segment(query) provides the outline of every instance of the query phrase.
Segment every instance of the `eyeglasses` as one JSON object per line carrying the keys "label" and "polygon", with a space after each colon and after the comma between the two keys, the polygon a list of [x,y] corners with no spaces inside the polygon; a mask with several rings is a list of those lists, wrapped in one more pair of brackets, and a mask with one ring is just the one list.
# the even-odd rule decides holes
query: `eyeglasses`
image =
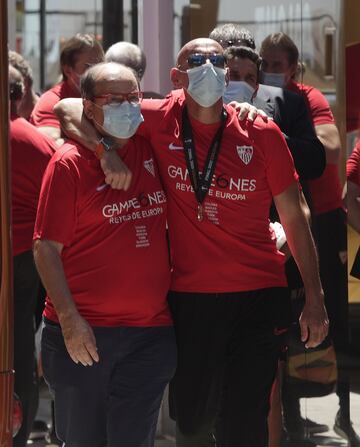
{"label": "eyeglasses", "polygon": [[125,101],[126,101],[132,104],[138,104],[142,101],[143,95],[143,93],[139,91],[135,91],[127,94],[107,94],[95,96],[94,99],[102,101],[102,105],[121,104]]}
{"label": "eyeglasses", "polygon": [[205,64],[209,60],[210,63],[214,66],[220,68],[224,68],[225,66],[225,57],[221,54],[198,54],[194,53],[196,54],[192,54],[188,57],[187,61],[189,68],[192,68],[199,67]]}

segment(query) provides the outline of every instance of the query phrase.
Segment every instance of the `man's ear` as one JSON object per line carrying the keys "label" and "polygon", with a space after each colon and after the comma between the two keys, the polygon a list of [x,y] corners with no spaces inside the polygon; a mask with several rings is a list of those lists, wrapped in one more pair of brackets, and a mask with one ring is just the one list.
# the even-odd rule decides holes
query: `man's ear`
{"label": "man's ear", "polygon": [[225,67],[226,72],[225,74],[225,78],[226,86],[228,86],[230,79],[230,72],[229,67]]}
{"label": "man's ear", "polygon": [[[298,63],[295,63],[290,66],[290,78],[292,79],[296,79],[299,73],[299,67]],[[301,72],[301,69],[300,70]]]}
{"label": "man's ear", "polygon": [[84,112],[86,116],[89,120],[92,120],[94,116],[93,109],[94,105],[93,105],[92,101],[91,101],[87,99],[83,99],[83,104]]}
{"label": "man's ear", "polygon": [[182,71],[175,67],[171,69],[170,74],[170,78],[175,89],[183,88],[183,87],[187,88],[188,84],[188,78],[187,73]]}
{"label": "man's ear", "polygon": [[63,65],[62,68],[63,73],[65,74],[67,78],[71,77],[72,69],[73,68],[68,65]]}

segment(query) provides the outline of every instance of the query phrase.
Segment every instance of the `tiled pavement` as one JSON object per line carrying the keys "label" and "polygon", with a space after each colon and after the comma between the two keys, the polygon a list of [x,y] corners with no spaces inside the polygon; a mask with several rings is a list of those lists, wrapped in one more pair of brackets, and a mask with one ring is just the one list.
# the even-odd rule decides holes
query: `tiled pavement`
{"label": "tiled pavement", "polygon": [[[327,396],[319,398],[302,399],[301,402],[302,415],[319,423],[326,423],[330,428],[330,432],[312,437],[311,439],[316,442],[318,446],[339,447],[344,447],[348,444],[334,433],[333,428],[336,413],[338,409],[338,401],[335,393]],[[356,430],[360,435],[360,394],[355,393],[351,393],[351,408],[352,420]],[[47,393],[44,389],[42,392],[41,404],[38,416],[44,419],[49,419],[49,402]],[[175,442],[168,439],[157,439],[156,443],[156,447],[175,447]],[[32,447],[41,447],[50,446],[44,440],[31,443]]]}
{"label": "tiled pavement", "polygon": [[[336,435],[333,430],[335,416],[338,409],[338,399],[335,393],[327,396],[318,398],[301,399],[301,406],[302,416],[317,422],[326,424],[330,427],[330,431],[310,438],[316,442],[318,446],[339,447],[346,447],[347,443]],[[352,392],[350,396],[351,417],[356,431],[360,435],[360,391],[359,386],[356,386],[356,393]],[[38,418],[50,422],[50,405],[49,396],[45,383],[41,389],[40,398],[40,407],[38,413]],[[163,419],[160,423],[160,428],[162,425],[161,433],[165,433],[169,435],[173,434],[173,428],[171,423],[166,416],[168,410],[162,409]],[[170,435],[166,438],[163,436],[156,440],[155,447],[175,447],[175,443]],[[34,447],[50,447],[50,445],[43,440],[39,440],[28,443]]]}

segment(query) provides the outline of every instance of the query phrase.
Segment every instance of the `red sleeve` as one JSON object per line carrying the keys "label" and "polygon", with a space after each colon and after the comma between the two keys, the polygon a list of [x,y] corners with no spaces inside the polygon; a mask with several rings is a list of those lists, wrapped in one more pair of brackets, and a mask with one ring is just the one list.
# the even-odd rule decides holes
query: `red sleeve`
{"label": "red sleeve", "polygon": [[59,102],[59,97],[54,91],[50,90],[42,95],[39,100],[36,104],[34,108],[30,119],[31,123],[38,127],[43,127],[47,126],[51,127],[60,128],[60,124],[58,119],[53,110],[54,106]]}
{"label": "red sleeve", "polygon": [[49,163],[44,175],[41,189],[33,239],[46,239],[55,241],[67,246],[71,244],[74,234],[77,219],[76,214],[76,207],[77,187],[79,179],[74,159],[77,155],[74,153],[70,153],[72,146],[64,145],[53,157]]}
{"label": "red sleeve", "polygon": [[306,94],[308,101],[311,115],[314,126],[325,124],[335,124],[335,120],[328,102],[324,95],[318,90],[312,87],[309,87],[306,92]]}
{"label": "red sleeve", "polygon": [[165,100],[161,99],[144,99],[141,104],[141,111],[144,118],[144,121],[138,129],[137,134],[140,135],[149,140],[153,131],[157,131],[162,121],[164,114],[164,106]]}
{"label": "red sleeve", "polygon": [[346,168],[347,180],[348,180],[360,186],[360,143],[358,143],[355,147],[348,160],[347,161]]}
{"label": "red sleeve", "polygon": [[289,150],[285,139],[277,125],[270,120],[269,121],[261,133],[261,143],[264,155],[266,166],[266,173],[268,182],[272,195],[275,196],[283,192],[294,182],[298,182],[298,175],[296,172],[292,156]]}

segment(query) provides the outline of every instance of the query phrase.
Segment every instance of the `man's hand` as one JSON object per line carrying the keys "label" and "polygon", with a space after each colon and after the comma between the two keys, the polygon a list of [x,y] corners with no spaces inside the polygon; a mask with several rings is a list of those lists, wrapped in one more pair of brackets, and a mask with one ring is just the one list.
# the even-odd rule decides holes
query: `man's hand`
{"label": "man's hand", "polygon": [[256,119],[257,116],[259,116],[266,122],[268,119],[268,117],[264,111],[260,109],[258,109],[254,106],[250,104],[245,102],[243,103],[239,103],[235,101],[233,101],[228,104],[232,107],[238,112],[238,117],[239,121],[243,121],[243,120],[247,119],[252,122]]}
{"label": "man's hand", "polygon": [[326,310],[322,300],[316,300],[315,302],[308,300],[305,303],[302,313],[299,320],[301,331],[301,341],[305,343],[305,348],[313,348],[321,344],[327,335],[329,328],[329,322]]}
{"label": "man's hand", "polygon": [[115,189],[127,191],[130,186],[132,178],[132,173],[128,168],[123,162],[119,156],[116,151],[112,150],[104,153],[100,161],[101,167],[105,175],[105,182]]}
{"label": "man's hand", "polygon": [[65,343],[68,352],[72,360],[77,364],[80,362],[83,366],[89,366],[93,365],[93,361],[99,362],[99,356],[97,352],[96,341],[93,331],[89,324],[77,313],[62,319],[60,322]]}

